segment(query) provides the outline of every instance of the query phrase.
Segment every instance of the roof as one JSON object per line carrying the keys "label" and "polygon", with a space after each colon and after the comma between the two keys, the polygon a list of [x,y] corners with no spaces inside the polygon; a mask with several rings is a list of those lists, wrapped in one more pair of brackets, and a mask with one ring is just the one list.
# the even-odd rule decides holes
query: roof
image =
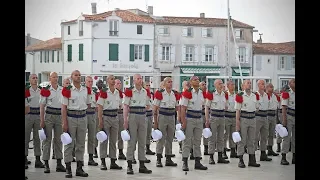
{"label": "roof", "polygon": [[52,38],[52,39],[45,41],[29,46],[28,45],[25,49],[25,51],[32,51],[47,50],[62,49],[62,47],[61,38]]}
{"label": "roof", "polygon": [[[125,22],[130,22],[151,23],[164,24],[177,25],[181,25],[206,26],[210,27],[219,26],[227,26],[227,19],[217,18],[211,18],[189,17],[184,17],[162,16],[158,16],[138,15],[129,11],[130,9],[128,10],[118,10],[110,11],[94,15],[90,15],[84,14],[83,15],[87,21],[93,20],[94,21],[104,20],[107,17],[111,16],[113,12]],[[233,26],[237,28],[254,28],[253,26],[246,24],[236,20],[233,20]],[[69,21],[63,22],[61,23],[63,24],[75,22],[78,20],[73,20]]]}
{"label": "roof", "polygon": [[254,54],[276,54],[283,55],[287,54],[290,55],[294,55],[295,53],[295,41],[290,41],[292,42],[274,43],[255,43],[253,44],[253,48]]}

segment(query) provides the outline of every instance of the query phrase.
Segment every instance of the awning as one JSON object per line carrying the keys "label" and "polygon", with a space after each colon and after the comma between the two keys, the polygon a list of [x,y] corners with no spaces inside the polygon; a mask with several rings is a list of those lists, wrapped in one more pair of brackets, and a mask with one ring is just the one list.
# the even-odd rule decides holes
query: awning
{"label": "awning", "polygon": [[184,67],[186,68],[181,68],[182,72],[185,74],[220,74],[220,67],[211,68],[201,67],[193,67],[195,68],[191,67],[193,68],[189,67]]}
{"label": "awning", "polygon": [[[250,73],[250,69],[245,69],[241,68],[243,74],[249,74]],[[233,70],[235,73],[240,74],[240,69],[233,69]]]}

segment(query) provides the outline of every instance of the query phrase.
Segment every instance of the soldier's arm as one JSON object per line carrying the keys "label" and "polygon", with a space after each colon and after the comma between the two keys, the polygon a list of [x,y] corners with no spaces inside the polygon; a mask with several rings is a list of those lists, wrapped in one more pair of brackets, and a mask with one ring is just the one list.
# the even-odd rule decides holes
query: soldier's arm
{"label": "soldier's arm", "polygon": [[236,115],[236,127],[240,127],[240,112],[242,104],[242,103],[235,102],[237,103],[235,103]]}
{"label": "soldier's arm", "polygon": [[131,97],[129,97],[125,96],[123,99],[123,117],[125,122],[128,121],[128,116],[129,108],[129,104]]}
{"label": "soldier's arm", "polygon": [[46,103],[47,98],[40,95],[40,101],[39,99],[40,107],[40,121],[44,121],[44,111]]}
{"label": "soldier's arm", "polygon": [[177,104],[175,108],[177,113],[177,120],[180,124],[181,123],[180,112],[180,106]]}
{"label": "soldier's arm", "polygon": [[186,123],[186,112],[189,99],[185,98],[186,97],[181,97],[180,106],[181,104],[180,109],[180,116],[181,122],[182,124]]}
{"label": "soldier's arm", "polygon": [[153,119],[156,124],[158,121],[158,113],[160,104],[160,100],[156,99],[154,99],[153,106]]}
{"label": "soldier's arm", "polygon": [[105,100],[104,98],[99,97],[97,102],[98,108],[98,116],[99,124],[101,124],[103,120],[103,115],[102,117],[103,113],[103,107]]}
{"label": "soldier's arm", "polygon": [[61,104],[62,102],[61,108],[61,112],[62,120],[63,124],[67,124],[67,110],[68,100],[69,102],[68,98],[67,98],[63,96],[62,97]]}
{"label": "soldier's arm", "polygon": [[282,120],[283,122],[282,123],[283,125],[287,125],[287,107],[289,102],[289,98],[287,99],[283,99],[283,97],[281,101],[282,111],[282,115],[283,119]]}

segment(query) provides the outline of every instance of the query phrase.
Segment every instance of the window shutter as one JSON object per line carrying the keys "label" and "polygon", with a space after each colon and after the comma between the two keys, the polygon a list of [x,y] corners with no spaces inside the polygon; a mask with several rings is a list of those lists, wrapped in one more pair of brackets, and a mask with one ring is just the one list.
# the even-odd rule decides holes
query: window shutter
{"label": "window shutter", "polygon": [[170,47],[170,60],[171,62],[175,62],[175,47],[176,46],[172,45]]}
{"label": "window shutter", "polygon": [[245,62],[248,63],[250,62],[250,56],[251,58],[250,53],[250,49],[251,48],[247,47],[245,49],[246,52],[245,57]]}
{"label": "window shutter", "polygon": [[149,62],[149,45],[145,45],[145,49],[144,54],[145,52],[144,56],[145,54],[144,60],[145,62]]}
{"label": "window shutter", "polygon": [[194,62],[197,62],[198,60],[199,53],[198,52],[198,46],[194,46],[194,50],[193,59]]}
{"label": "window shutter", "polygon": [[52,62],[54,62],[54,51],[52,51]]}
{"label": "window shutter", "polygon": [[204,63],[205,61],[205,57],[206,53],[205,55],[206,46],[202,46],[201,49],[201,58]]}
{"label": "window shutter", "polygon": [[59,54],[59,49],[57,52],[57,62],[59,62],[60,57],[59,56],[60,52]]}
{"label": "window shutter", "polygon": [[182,61],[186,61],[186,47],[184,44],[182,47]]}
{"label": "window shutter", "polygon": [[162,27],[161,29],[160,27],[158,31],[159,35],[163,35],[164,33],[164,28]]}
{"label": "window shutter", "polygon": [[130,44],[130,61],[134,61],[134,44]]}
{"label": "window shutter", "polygon": [[43,57],[42,54],[43,56],[43,51],[40,51],[40,63],[42,63],[42,59]]}
{"label": "window shutter", "polygon": [[236,60],[238,64],[240,61],[239,57],[240,51],[240,49],[241,48],[237,47],[236,56]]}
{"label": "window shutter", "polygon": [[83,44],[79,44],[79,61],[83,61]]}
{"label": "window shutter", "polygon": [[214,59],[213,63],[217,63],[219,59],[218,58],[219,52],[218,45],[215,45],[214,48],[214,52],[213,52],[214,54],[213,59],[214,57],[213,61]]}
{"label": "window shutter", "polygon": [[183,27],[182,31],[183,29],[182,34],[182,36],[187,36],[188,30],[188,28],[187,27]]}
{"label": "window shutter", "polygon": [[287,70],[291,70],[292,68],[292,59],[288,57],[286,57],[285,60],[285,69]]}
{"label": "window shutter", "polygon": [[262,69],[262,56],[256,56],[256,69],[257,71],[261,71]]}
{"label": "window shutter", "polygon": [[281,56],[279,56],[278,59],[278,70],[281,70]]}
{"label": "window shutter", "polygon": [[158,45],[158,60],[163,60],[162,57],[162,46],[160,45]]}
{"label": "window shutter", "polygon": [[118,49],[118,44],[109,44],[109,61],[117,61],[119,60],[118,55],[119,54]]}
{"label": "window shutter", "polygon": [[68,53],[67,61],[70,61],[68,62],[72,61],[72,45],[68,45],[68,49],[67,53]]}
{"label": "window shutter", "polygon": [[207,28],[202,28],[202,37],[207,37]]}

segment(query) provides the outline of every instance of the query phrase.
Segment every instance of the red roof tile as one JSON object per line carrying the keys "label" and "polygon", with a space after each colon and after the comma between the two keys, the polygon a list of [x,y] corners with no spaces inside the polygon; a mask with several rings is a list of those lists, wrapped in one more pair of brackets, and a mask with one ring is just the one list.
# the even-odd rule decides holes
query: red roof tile
{"label": "red roof tile", "polygon": [[292,42],[274,43],[255,43],[253,44],[253,48],[254,54],[287,54],[294,55],[295,53],[295,41],[290,41]]}
{"label": "red roof tile", "polygon": [[45,41],[29,46],[28,45],[25,49],[25,51],[34,51],[45,50],[49,50],[62,49],[62,47],[61,38],[52,38],[52,39]]}

